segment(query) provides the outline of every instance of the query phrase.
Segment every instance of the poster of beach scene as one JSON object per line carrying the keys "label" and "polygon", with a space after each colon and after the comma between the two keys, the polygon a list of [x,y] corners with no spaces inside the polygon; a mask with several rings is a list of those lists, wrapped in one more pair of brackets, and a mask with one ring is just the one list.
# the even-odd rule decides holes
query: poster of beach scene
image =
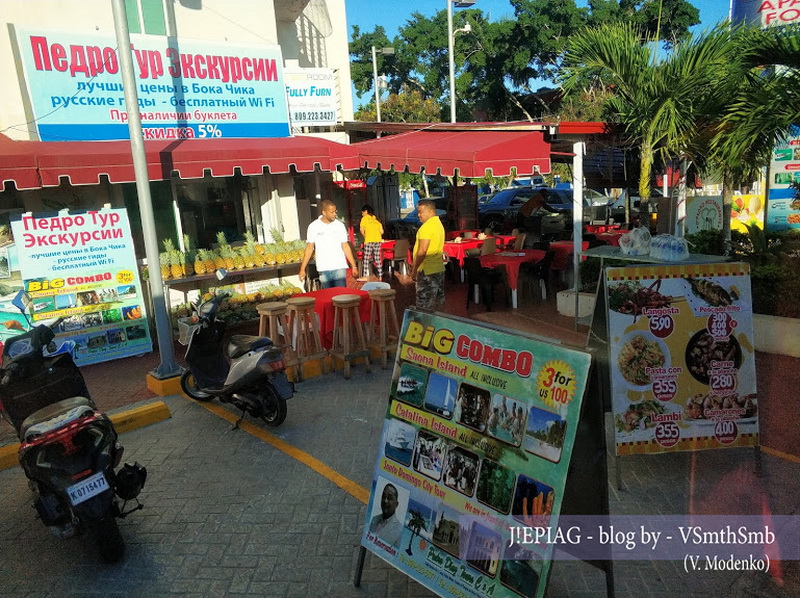
{"label": "poster of beach scene", "polygon": [[492,397],[486,431],[490,435],[507,443],[517,446],[521,444],[525,429],[525,422],[527,411],[526,404],[512,399],[496,392]]}
{"label": "poster of beach scene", "polygon": [[428,381],[424,407],[427,410],[448,419],[452,418],[458,385],[456,381],[446,376],[432,372]]}
{"label": "poster of beach scene", "polygon": [[566,430],[566,422],[560,415],[535,407],[531,407],[529,414],[524,446],[525,450],[555,463],[560,461]]}

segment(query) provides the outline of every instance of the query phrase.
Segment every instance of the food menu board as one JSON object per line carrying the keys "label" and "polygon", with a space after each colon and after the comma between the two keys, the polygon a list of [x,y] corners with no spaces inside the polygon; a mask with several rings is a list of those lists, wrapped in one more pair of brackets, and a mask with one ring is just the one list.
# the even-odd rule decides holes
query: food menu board
{"label": "food menu board", "polygon": [[80,366],[152,351],[144,298],[135,257],[127,210],[106,208],[98,211],[74,212],[63,211],[56,214],[24,214],[12,223],[24,287],[32,297],[33,323],[63,318],[55,341],[71,340],[76,343],[75,361]]}
{"label": "food menu board", "polygon": [[557,525],[590,363],[590,355],[460,319],[409,310],[405,313],[361,545],[443,597],[543,596],[550,565],[548,544],[512,542],[512,532],[523,527]]}
{"label": "food menu board", "polygon": [[731,447],[754,446],[758,444],[758,416],[749,265],[745,263],[661,266],[642,266],[606,269],[606,304],[608,308],[609,350],[613,407],[617,454],[655,453]]}

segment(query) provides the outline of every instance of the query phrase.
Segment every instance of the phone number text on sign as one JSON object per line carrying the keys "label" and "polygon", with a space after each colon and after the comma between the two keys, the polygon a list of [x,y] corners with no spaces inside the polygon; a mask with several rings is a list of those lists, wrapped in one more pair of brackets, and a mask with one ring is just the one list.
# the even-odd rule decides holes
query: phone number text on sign
{"label": "phone number text on sign", "polygon": [[299,111],[295,112],[292,112],[292,122],[296,123],[301,122],[315,122],[319,121],[334,122],[336,115],[334,111]]}

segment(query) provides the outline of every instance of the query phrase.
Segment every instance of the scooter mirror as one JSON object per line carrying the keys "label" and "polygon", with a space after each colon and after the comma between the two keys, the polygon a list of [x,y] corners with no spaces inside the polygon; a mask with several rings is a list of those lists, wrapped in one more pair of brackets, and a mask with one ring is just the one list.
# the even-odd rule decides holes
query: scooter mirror
{"label": "scooter mirror", "polygon": [[216,278],[221,281],[222,280],[227,276],[227,270],[224,268],[220,268],[216,270],[215,275],[216,273]]}

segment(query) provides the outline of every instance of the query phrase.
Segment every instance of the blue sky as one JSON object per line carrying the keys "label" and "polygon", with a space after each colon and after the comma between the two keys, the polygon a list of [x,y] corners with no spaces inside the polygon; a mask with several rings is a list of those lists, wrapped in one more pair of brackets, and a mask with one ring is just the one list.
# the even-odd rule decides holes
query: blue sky
{"label": "blue sky", "polygon": [[[395,0],[346,0],[346,11],[348,30],[348,37],[352,32],[352,25],[358,25],[363,31],[372,31],[376,25],[382,25],[390,39],[396,35],[399,28],[409,20],[414,11],[430,17],[447,6],[445,0],[413,0],[406,2]],[[700,10],[701,24],[697,27],[701,30],[712,26],[728,17],[729,9],[729,0],[688,0]],[[497,20],[506,17],[513,18],[513,10],[508,0],[477,0],[475,7],[490,15],[491,20]],[[361,102],[354,91],[354,100],[357,107]]]}

